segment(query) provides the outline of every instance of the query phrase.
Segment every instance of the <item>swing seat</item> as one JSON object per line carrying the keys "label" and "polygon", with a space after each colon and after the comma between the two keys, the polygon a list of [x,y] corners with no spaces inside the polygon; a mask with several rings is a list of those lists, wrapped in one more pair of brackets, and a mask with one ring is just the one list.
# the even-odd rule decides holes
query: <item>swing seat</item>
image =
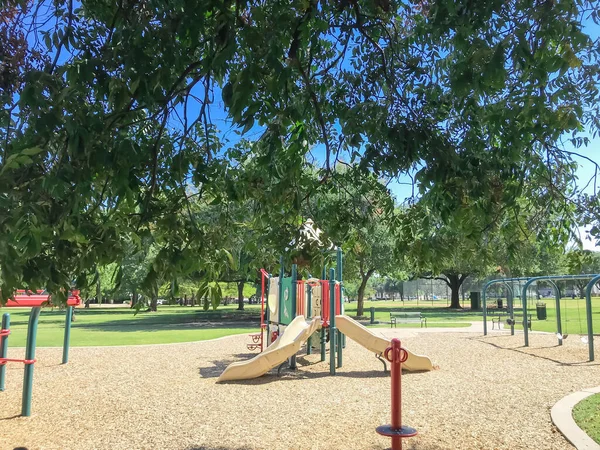
{"label": "swing seat", "polygon": [[[509,318],[506,321],[507,325],[511,326],[524,323],[523,316],[515,316],[513,319]],[[532,320],[532,315],[528,314],[527,326],[530,331],[532,330],[532,324],[531,326]]]}

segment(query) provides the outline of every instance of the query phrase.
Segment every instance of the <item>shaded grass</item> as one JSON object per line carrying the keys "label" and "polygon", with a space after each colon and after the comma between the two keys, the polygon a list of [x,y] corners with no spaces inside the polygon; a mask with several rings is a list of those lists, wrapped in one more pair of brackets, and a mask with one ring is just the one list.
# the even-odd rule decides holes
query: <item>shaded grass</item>
{"label": "shaded grass", "polygon": [[594,441],[600,444],[600,394],[596,394],[586,398],[575,406],[573,410],[573,417],[578,426],[584,430]]}

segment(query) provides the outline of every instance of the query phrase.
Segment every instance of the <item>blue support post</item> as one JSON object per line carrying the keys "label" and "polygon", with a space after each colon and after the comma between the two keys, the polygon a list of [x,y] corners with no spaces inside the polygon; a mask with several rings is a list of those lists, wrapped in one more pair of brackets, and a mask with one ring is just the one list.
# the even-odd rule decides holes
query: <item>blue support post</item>
{"label": "blue support post", "polygon": [[[35,359],[36,342],[37,334],[37,329],[39,317],[41,311],[41,307],[33,307],[30,314],[27,333],[26,352],[25,359],[31,361]],[[26,364],[25,365],[22,400],[22,416],[31,416],[31,407],[33,383],[34,363]]]}
{"label": "blue support post", "polygon": [[[7,358],[8,346],[8,335],[10,328],[10,313],[4,313],[2,317],[1,329],[7,333],[7,334],[0,337],[0,358]],[[0,366],[0,391],[5,391],[5,386],[6,366],[5,364]]]}
{"label": "blue support post", "polygon": [[73,306],[68,306],[66,310],[66,315],[64,336],[63,347],[63,351],[62,364],[68,363],[69,355],[70,338],[72,317],[73,313]]}

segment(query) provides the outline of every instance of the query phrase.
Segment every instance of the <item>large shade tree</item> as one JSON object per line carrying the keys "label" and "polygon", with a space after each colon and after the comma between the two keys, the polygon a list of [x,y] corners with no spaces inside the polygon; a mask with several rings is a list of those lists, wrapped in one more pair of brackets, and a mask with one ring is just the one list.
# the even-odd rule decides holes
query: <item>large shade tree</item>
{"label": "large shade tree", "polygon": [[[586,126],[592,133],[598,129],[598,46],[582,31],[584,19],[597,19],[594,1],[435,1],[429,2],[296,0],[289,2],[251,2],[246,0],[111,2],[60,0],[9,0],[0,6],[1,65],[0,78],[0,256],[2,299],[19,287],[47,287],[61,299],[75,277],[123,257],[125,245],[141,233],[157,234],[158,251],[144,284],[155,295],[161,283],[194,270],[219,271],[219,249],[212,247],[203,224],[183,215],[191,198],[186,186],[193,184],[196,196],[210,199],[248,194],[264,199],[262,212],[285,230],[297,221],[301,202],[316,186],[306,185],[300,169],[313,148],[320,149],[320,185],[330,184],[339,154],[359,160],[365,173],[396,175],[419,165],[418,178],[423,196],[428,196],[445,221],[468,206],[492,219],[500,208],[510,208],[521,193],[523,178],[539,177],[551,188],[555,174],[569,171],[572,157],[559,143]],[[222,118],[218,105],[221,99],[230,124],[248,137],[248,145],[230,145],[216,127]],[[229,170],[250,157],[257,170],[243,185],[231,186]]]}

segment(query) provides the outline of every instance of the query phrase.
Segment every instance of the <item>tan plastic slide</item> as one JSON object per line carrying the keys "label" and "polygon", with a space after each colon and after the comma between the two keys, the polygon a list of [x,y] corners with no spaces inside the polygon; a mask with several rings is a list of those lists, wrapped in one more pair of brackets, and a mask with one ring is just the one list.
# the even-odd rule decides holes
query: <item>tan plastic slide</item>
{"label": "tan plastic slide", "polygon": [[264,351],[253,358],[246,361],[234,362],[227,367],[220,376],[217,381],[243,380],[256,378],[262,376],[270,370],[279,365],[297,353],[300,349],[303,343],[316,331],[321,327],[321,317],[315,317],[308,323],[304,317],[300,315],[295,318],[286,328],[284,332],[268,347]]}
{"label": "tan plastic slide", "polygon": [[[383,355],[384,351],[392,344],[390,340],[379,335],[370,330],[358,322],[347,316],[343,315],[336,315],[336,327],[345,335],[367,349],[379,355]],[[402,368],[411,371],[428,371],[433,370],[433,365],[431,361],[428,357],[414,354],[407,350],[408,354],[408,359],[402,364]]]}

